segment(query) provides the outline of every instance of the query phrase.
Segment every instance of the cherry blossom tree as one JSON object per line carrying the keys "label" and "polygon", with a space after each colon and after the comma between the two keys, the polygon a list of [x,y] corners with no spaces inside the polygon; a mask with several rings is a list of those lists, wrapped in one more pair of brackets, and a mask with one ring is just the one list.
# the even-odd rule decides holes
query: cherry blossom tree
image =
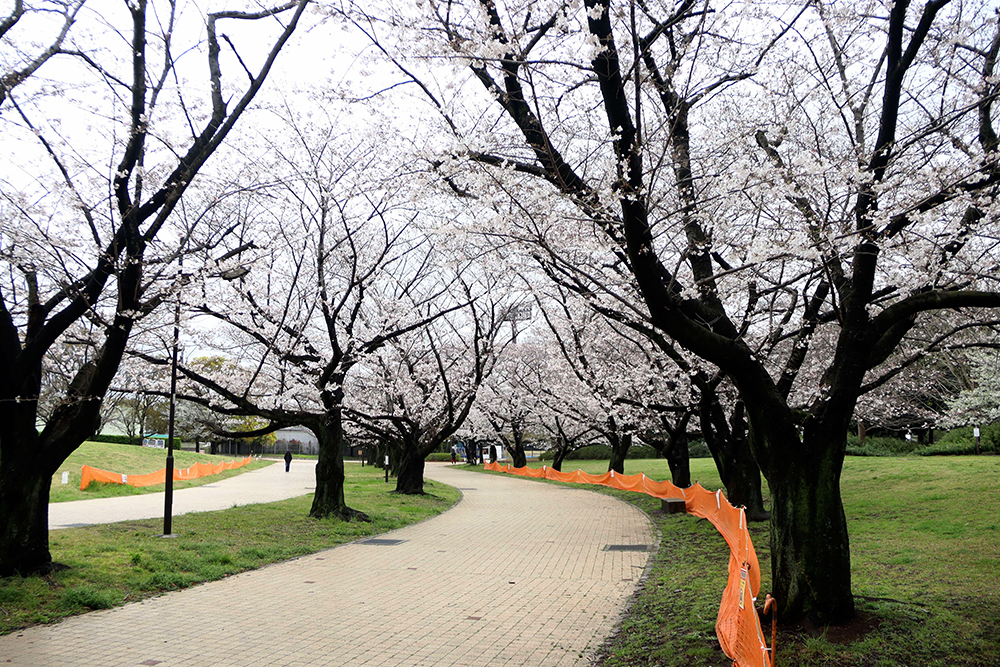
{"label": "cherry blossom tree", "polygon": [[541,413],[545,409],[540,397],[545,389],[541,386],[542,376],[538,371],[546,361],[544,350],[533,340],[521,339],[508,345],[478,393],[474,406],[473,420],[482,423],[475,435],[481,434],[487,438],[500,440],[511,457],[513,467],[526,466],[525,441],[539,425]]}
{"label": "cherry blossom tree", "polygon": [[[58,55],[78,56],[80,53],[66,46],[68,37],[86,0],[55,1],[25,4],[23,0],[15,0],[9,14],[0,20],[0,38],[15,47],[6,52],[4,66],[0,74],[0,107],[6,102],[10,94],[16,87],[32,78],[42,66]],[[24,38],[30,34],[30,41]]]}
{"label": "cherry blossom tree", "polygon": [[496,347],[499,328],[503,325],[504,295],[494,295],[497,278],[480,279],[475,283],[463,282],[464,289],[454,295],[463,307],[415,331],[395,338],[376,352],[367,368],[350,379],[352,402],[347,411],[353,421],[388,444],[397,476],[396,492],[404,494],[423,494],[423,474],[426,457],[445,443],[461,429],[468,418],[481,386],[494,369],[500,351]]}
{"label": "cherry blossom tree", "polygon": [[[613,3],[608,0],[517,4],[472,0],[425,3],[423,21],[402,8],[372,6],[347,11],[440,115],[443,135],[455,138],[434,165],[456,194],[494,200],[510,195],[523,215],[502,222],[536,238],[551,262],[574,271],[586,291],[609,300],[617,299],[615,271],[622,268],[634,282],[650,326],[689,353],[719,369],[736,387],[746,412],[750,447],[772,491],[772,577],[781,618],[836,622],[853,616],[849,538],[839,489],[846,435],[866,374],[884,363],[916,323],[941,311],[1000,307],[997,279],[996,201],[995,62],[1000,43],[994,12],[985,2],[808,4]],[[829,327],[834,345],[817,374],[800,374],[816,330]],[[567,220],[604,238],[603,261],[591,262],[595,250],[561,243]],[[381,29],[385,22],[401,34],[404,52]],[[444,75],[445,62],[456,66],[450,79]]]}
{"label": "cherry blossom tree", "polygon": [[245,153],[244,162],[256,165],[242,196],[232,201],[232,217],[239,218],[248,235],[233,238],[255,248],[242,254],[246,264],[233,281],[206,280],[185,296],[185,310],[211,322],[198,337],[195,325],[188,326],[201,347],[215,350],[227,360],[223,367],[209,368],[185,365],[181,371],[191,382],[181,397],[227,416],[257,416],[264,420],[259,429],[241,437],[261,435],[285,426],[302,425],[314,433],[320,447],[311,517],[367,518],[346,504],[344,489],[345,406],[357,401],[348,395],[352,372],[370,372],[370,360],[395,339],[415,334],[462,305],[449,298],[455,275],[445,268],[453,263],[423,226],[432,224],[412,203],[406,175],[380,158],[394,139],[374,126],[362,133],[345,119],[349,110],[333,105],[299,114],[292,96],[260,113],[267,134],[242,142],[233,149]]}
{"label": "cherry blossom tree", "polygon": [[[48,570],[52,566],[47,527],[49,487],[52,473],[95,429],[103,399],[118,368],[135,324],[164,300],[158,273],[179,255],[180,239],[190,231],[171,228],[183,194],[197,188],[196,177],[238,122],[265,81],[280,50],[293,33],[307,1],[189,13],[181,3],[137,0],[84,16],[80,3],[45,3],[33,7],[34,29],[17,32],[29,13],[20,1],[3,24],[3,100],[5,173],[0,208],[0,260],[3,264],[0,304],[0,417],[5,426],[0,436],[0,575]],[[46,358],[81,321],[94,324],[94,351],[75,369],[61,400],[38,432],[38,404]],[[41,52],[35,41],[54,20],[60,27]],[[252,39],[254,56],[246,51]]]}
{"label": "cherry blossom tree", "polygon": [[1000,373],[997,369],[998,354],[997,350],[980,350],[969,353],[971,386],[962,390],[948,402],[946,415],[943,421],[945,425],[964,425],[981,426],[1000,421]]}

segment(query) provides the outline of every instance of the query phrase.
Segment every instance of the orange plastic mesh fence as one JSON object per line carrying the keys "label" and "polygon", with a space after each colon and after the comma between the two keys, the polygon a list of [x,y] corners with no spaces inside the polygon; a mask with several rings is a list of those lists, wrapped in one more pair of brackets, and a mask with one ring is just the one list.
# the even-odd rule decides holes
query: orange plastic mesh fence
{"label": "orange plastic mesh fence", "polygon": [[754,604],[760,585],[760,573],[758,561],[748,530],[744,510],[732,506],[721,491],[711,492],[697,484],[684,490],[667,481],[656,481],[642,474],[629,476],[610,472],[599,475],[588,474],[578,470],[567,473],[556,471],[546,466],[538,469],[523,468],[487,463],[484,469],[500,472],[564,482],[596,484],[624,490],[645,493],[654,497],[683,499],[688,513],[708,520],[715,526],[730,547],[727,586],[723,592],[716,624],[716,630],[720,644],[726,655],[734,661],[734,667],[772,667],[771,658]]}
{"label": "orange plastic mesh fence", "polygon": [[[140,487],[162,484],[166,482],[166,468],[150,473],[130,475],[106,471],[83,465],[82,469],[80,490],[84,490],[91,482],[104,482],[122,484]],[[251,462],[251,456],[236,460],[221,462],[217,464],[197,463],[183,470],[174,469],[173,478],[176,481],[188,480],[220,473],[224,471],[245,466]]]}

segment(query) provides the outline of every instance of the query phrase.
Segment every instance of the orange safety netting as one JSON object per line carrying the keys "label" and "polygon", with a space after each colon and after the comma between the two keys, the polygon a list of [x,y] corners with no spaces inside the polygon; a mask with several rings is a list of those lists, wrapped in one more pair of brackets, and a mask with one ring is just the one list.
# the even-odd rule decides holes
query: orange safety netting
{"label": "orange safety netting", "polygon": [[564,482],[596,484],[623,490],[639,492],[663,499],[670,498],[683,499],[688,513],[709,520],[724,537],[730,548],[729,573],[727,585],[722,596],[716,626],[716,630],[721,647],[727,656],[734,660],[734,667],[772,667],[772,661],[754,604],[760,585],[760,573],[758,561],[747,527],[744,510],[731,505],[721,491],[711,492],[697,484],[684,490],[667,481],[654,481],[643,474],[626,476],[612,472],[594,475],[577,470],[567,474],[544,466],[538,469],[516,468],[488,462],[484,469],[500,472]]}
{"label": "orange safety netting", "polygon": [[[91,482],[104,482],[130,485],[140,487],[164,484],[166,479],[166,468],[150,473],[130,475],[106,471],[83,465],[82,469],[80,490],[84,490]],[[243,467],[251,462],[251,456],[240,460],[226,461],[217,464],[197,463],[183,470],[173,469],[173,480],[178,481],[195,479],[201,477],[217,474],[227,470]]]}

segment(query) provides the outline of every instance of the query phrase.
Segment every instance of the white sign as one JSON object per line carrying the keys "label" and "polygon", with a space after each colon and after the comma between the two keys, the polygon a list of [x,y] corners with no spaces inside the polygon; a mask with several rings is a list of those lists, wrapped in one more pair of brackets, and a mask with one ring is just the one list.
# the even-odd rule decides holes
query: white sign
{"label": "white sign", "polygon": [[981,434],[980,432],[980,428],[976,425],[973,430],[973,433],[974,437],[979,438]]}

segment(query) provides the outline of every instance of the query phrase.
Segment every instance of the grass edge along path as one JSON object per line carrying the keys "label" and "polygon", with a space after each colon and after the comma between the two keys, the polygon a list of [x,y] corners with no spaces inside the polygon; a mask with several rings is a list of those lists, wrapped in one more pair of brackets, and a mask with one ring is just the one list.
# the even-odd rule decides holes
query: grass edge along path
{"label": "grass edge along path", "polygon": [[[777,662],[780,667],[945,667],[996,667],[1000,662],[1000,519],[1000,457],[847,458],[842,484],[852,543],[852,576],[859,614],[857,622],[844,628],[781,627],[777,644]],[[726,583],[729,548],[710,523],[685,514],[664,515],[658,499],[636,493],[583,484],[576,487],[613,495],[646,511],[661,533],[660,550],[614,637],[603,647],[601,667],[716,667],[733,664],[721,651],[714,630],[720,595]],[[750,529],[762,570],[761,599],[770,588],[769,526],[766,522],[751,524]],[[656,479],[670,478],[665,460],[630,460],[625,474],[644,473]],[[720,487],[711,459],[694,459],[691,476],[707,488]],[[598,475],[606,470],[606,462],[572,461],[565,465]],[[770,619],[764,626],[770,638]]]}
{"label": "grass edge along path", "polygon": [[[81,467],[85,465],[104,470],[133,475],[154,472],[165,467],[166,450],[132,445],[86,441],[66,459],[53,476],[50,493],[50,502],[60,502],[163,492],[165,484],[141,487],[111,483],[92,482],[85,491],[80,489],[81,477]],[[222,472],[216,475],[181,481],[174,480],[173,489],[178,490],[214,482],[271,465],[274,460],[254,460],[248,466]],[[180,470],[199,462],[213,464],[245,457],[226,455],[213,455],[180,450],[174,450],[175,469]],[[68,484],[62,484],[62,475],[67,472]]]}
{"label": "grass edge along path", "polygon": [[273,503],[242,506],[220,511],[189,514],[174,517],[173,531],[178,537],[167,540],[161,538],[161,518],[65,529],[50,533],[50,548],[54,560],[69,567],[46,576],[0,578],[0,635],[31,625],[46,623],[97,609],[106,609],[312,553],[396,529],[434,516],[453,506],[462,496],[456,488],[426,480],[424,497],[395,495],[378,468],[347,466],[345,492],[349,505],[370,515],[371,523],[308,518],[313,494]]}

